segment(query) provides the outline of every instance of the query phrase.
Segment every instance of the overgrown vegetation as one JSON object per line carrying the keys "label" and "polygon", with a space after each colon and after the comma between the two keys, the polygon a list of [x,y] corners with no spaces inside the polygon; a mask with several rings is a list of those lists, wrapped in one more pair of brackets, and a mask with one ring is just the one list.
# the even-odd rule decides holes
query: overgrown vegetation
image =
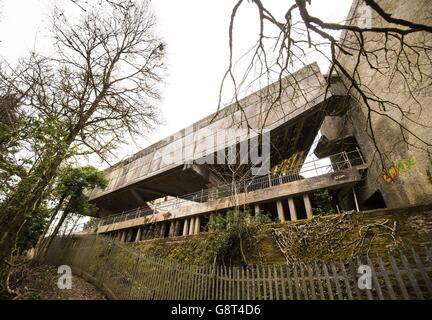
{"label": "overgrown vegetation", "polygon": [[[13,64],[6,61],[0,61],[0,276],[0,296],[12,297],[13,293],[7,285],[14,257],[17,253],[17,244],[23,242],[25,237],[35,238],[34,230],[40,230],[48,222],[43,209],[53,203],[63,203],[52,195],[62,167],[91,155],[95,154],[108,163],[113,150],[130,135],[141,135],[158,123],[158,112],[155,104],[159,98],[158,87],[163,71],[164,43],[154,32],[155,18],[150,10],[148,1],[123,0],[120,5],[114,1],[101,2],[99,6],[91,6],[78,21],[69,21],[66,14],[57,7],[53,14],[52,36],[55,46],[53,55],[45,56],[32,52],[26,57]],[[91,209],[85,198],[75,196],[68,201],[69,209],[73,206],[81,213]]]}
{"label": "overgrown vegetation", "polygon": [[[400,248],[421,247],[432,244],[432,229],[426,226],[431,226],[431,208],[416,207],[409,209],[375,211],[370,213],[364,212],[356,212],[323,216],[317,217],[312,220],[303,220],[292,223],[266,223],[259,226],[254,232],[250,238],[243,239],[246,257],[249,265],[276,265],[290,263],[297,261],[311,262],[319,260],[344,259],[356,254],[363,255],[367,253],[371,255],[376,253],[383,254],[388,250],[394,248]],[[240,253],[236,233],[232,232],[234,245],[229,250],[236,251],[232,254],[223,255],[222,251],[216,251],[216,248],[226,249],[230,242],[223,240],[227,236],[222,229],[220,233],[216,231],[203,233],[195,236],[155,239],[130,244],[147,253],[167,260],[199,265],[206,265],[215,263],[214,252],[221,252],[216,261],[217,265],[233,265],[237,266],[245,264]],[[278,244],[276,233],[289,238],[281,248]],[[222,222],[217,225],[221,227],[227,222]],[[235,217],[226,219],[236,221]],[[228,243],[227,247],[220,245]],[[213,247],[213,252],[208,251]]]}
{"label": "overgrown vegetation", "polygon": [[249,250],[254,245],[254,241],[258,233],[259,228],[263,225],[272,222],[267,214],[260,214],[251,216],[248,210],[238,211],[231,210],[224,215],[215,215],[211,216],[208,225],[209,232],[214,233],[207,243],[207,254],[209,258],[215,264],[219,262],[224,265],[228,263],[238,262],[240,256],[243,264],[248,265],[248,260],[245,251]]}
{"label": "overgrown vegetation", "polygon": [[313,211],[314,215],[328,214],[334,211],[333,204],[332,205],[333,200],[333,196],[329,193],[328,189],[320,189],[315,192],[313,196],[314,200],[314,202]]}

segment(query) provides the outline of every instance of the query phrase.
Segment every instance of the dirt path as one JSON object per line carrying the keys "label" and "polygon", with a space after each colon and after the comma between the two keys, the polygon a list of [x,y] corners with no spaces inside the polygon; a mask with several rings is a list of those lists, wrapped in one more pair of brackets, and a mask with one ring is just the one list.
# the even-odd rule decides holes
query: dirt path
{"label": "dirt path", "polygon": [[52,266],[43,265],[41,266],[28,266],[21,272],[15,276],[16,286],[15,284],[14,289],[18,294],[17,299],[26,300],[106,300],[106,297],[93,285],[80,277],[73,275],[72,280],[72,289],[59,289],[57,283],[60,275],[57,272],[57,268]]}

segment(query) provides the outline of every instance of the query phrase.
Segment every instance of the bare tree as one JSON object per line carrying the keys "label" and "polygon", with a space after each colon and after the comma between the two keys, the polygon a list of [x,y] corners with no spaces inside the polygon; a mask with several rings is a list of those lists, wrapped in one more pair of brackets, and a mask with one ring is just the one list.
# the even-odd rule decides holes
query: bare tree
{"label": "bare tree", "polygon": [[44,58],[34,54],[16,69],[10,68],[8,72],[2,72],[0,76],[0,87],[21,96],[20,107],[25,110],[34,118],[49,126],[45,132],[52,138],[33,148],[36,156],[31,168],[0,205],[0,244],[1,284],[3,292],[7,291],[6,279],[9,268],[8,260],[20,229],[43,195],[47,187],[55,177],[61,163],[73,155],[96,153],[102,157],[113,147],[123,141],[126,134],[140,134],[144,131],[150,129],[157,120],[157,113],[155,102],[159,97],[157,88],[163,69],[164,44],[154,33],[155,19],[148,7],[148,2],[123,1],[121,6],[103,5],[88,12],[78,24],[70,23],[63,12],[56,10],[53,29],[57,52],[56,57]]}
{"label": "bare tree", "polygon": [[[243,111],[243,106],[238,96],[242,89],[251,85],[252,79],[270,83],[282,79],[300,67],[308,64],[308,56],[313,51],[314,57],[329,64],[329,78],[335,73],[341,77],[346,88],[346,94],[355,98],[364,108],[365,126],[372,142],[381,167],[386,167],[387,154],[380,144],[373,124],[377,119],[384,120],[399,128],[400,136],[396,144],[401,143],[430,154],[432,143],[429,131],[416,128],[431,128],[427,120],[418,118],[424,106],[418,95],[430,90],[432,83],[432,72],[431,68],[432,56],[432,25],[407,20],[393,16],[391,12],[387,12],[376,0],[359,0],[358,5],[364,5],[371,13],[371,24],[360,24],[355,21],[358,17],[354,17],[344,23],[324,21],[310,13],[311,1],[303,0],[294,0],[284,13],[284,19],[277,18],[281,12],[273,12],[260,0],[248,1],[240,0],[233,7],[229,29],[230,60],[220,90],[230,81],[235,90],[234,99],[238,109]],[[234,35],[234,23],[242,7],[248,5],[255,7],[258,13],[259,32],[255,45],[242,60],[247,59],[246,71],[239,76],[235,72],[233,54],[235,44]],[[408,99],[403,101],[398,100],[397,93],[389,94],[382,91],[382,87],[373,86],[371,80],[377,77],[388,79],[383,84],[389,91],[396,83],[399,88],[403,87]],[[279,94],[269,93],[263,97],[272,106],[278,103],[283,88],[279,86]],[[424,6],[430,6],[428,2],[424,0]],[[327,96],[330,86],[330,80],[326,92]],[[421,7],[421,3],[416,4]]]}

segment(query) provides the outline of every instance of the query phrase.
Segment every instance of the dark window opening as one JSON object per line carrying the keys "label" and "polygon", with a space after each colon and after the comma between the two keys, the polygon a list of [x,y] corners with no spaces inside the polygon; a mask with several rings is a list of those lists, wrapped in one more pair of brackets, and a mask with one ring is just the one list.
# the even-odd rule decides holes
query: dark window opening
{"label": "dark window opening", "polygon": [[387,208],[387,207],[381,192],[380,190],[376,190],[366,201],[362,203],[362,206],[367,210],[378,209],[383,208]]}
{"label": "dark window opening", "polygon": [[274,201],[275,202],[261,203],[260,204],[260,212],[264,214],[268,214],[271,220],[274,221],[278,218],[276,202]]}
{"label": "dark window opening", "polygon": [[298,197],[294,197],[294,203],[296,210],[298,220],[299,219],[307,219],[307,215],[304,203],[303,197],[301,196],[296,196]]}

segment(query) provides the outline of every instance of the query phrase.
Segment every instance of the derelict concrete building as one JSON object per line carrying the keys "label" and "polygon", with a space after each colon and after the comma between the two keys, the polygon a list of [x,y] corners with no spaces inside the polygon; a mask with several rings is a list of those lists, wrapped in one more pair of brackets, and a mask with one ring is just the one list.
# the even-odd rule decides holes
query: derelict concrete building
{"label": "derelict concrete building", "polygon": [[[314,193],[325,188],[333,195],[335,211],[369,209],[429,203],[432,199],[431,161],[426,151],[393,142],[400,133],[392,121],[372,119],[372,126],[379,134],[377,141],[372,141],[366,119],[365,107],[357,96],[347,92],[347,80],[341,75],[323,76],[316,64],[312,64],[281,80],[246,97],[241,100],[142,150],[130,158],[108,169],[109,184],[106,190],[92,190],[89,194],[91,200],[99,209],[97,214],[101,219],[99,226],[90,232],[105,234],[127,241],[137,241],[148,238],[192,235],[204,230],[208,217],[213,214],[221,214],[236,206],[248,207],[251,214],[270,213],[273,218],[282,221],[313,218],[314,212]],[[268,169],[258,175],[246,175],[236,181],[226,181],[217,173],[230,172],[231,168],[228,164],[216,164],[219,152],[231,147],[237,150],[245,143],[249,146],[256,137],[260,142],[268,132],[270,158],[255,165]],[[416,166],[402,174],[387,179],[373,149],[374,143],[387,152],[386,163],[389,167],[401,160],[414,158]],[[370,85],[376,88],[391,87],[384,76],[366,74],[370,79]],[[388,92],[388,96],[408,107],[412,97],[402,100],[401,91],[397,88]],[[322,137],[313,152],[321,160],[305,160],[319,131]],[[217,139],[217,131],[238,129],[222,142]],[[404,8],[382,0],[389,11],[404,14]],[[419,3],[412,13],[416,19],[426,19]],[[353,67],[351,58],[340,53],[340,59],[348,69]],[[409,123],[409,127],[424,134],[428,127]],[[431,104],[431,94],[417,98],[426,106]],[[359,1],[354,1],[349,17],[358,14]],[[271,169],[287,160],[288,166],[280,172]],[[417,116],[423,119],[430,118],[430,108]],[[366,61],[359,72],[367,72]],[[259,146],[258,153],[262,155],[264,150]],[[426,0],[422,6],[430,6]],[[212,148],[207,147],[212,140]],[[330,91],[326,90],[330,82]]]}

